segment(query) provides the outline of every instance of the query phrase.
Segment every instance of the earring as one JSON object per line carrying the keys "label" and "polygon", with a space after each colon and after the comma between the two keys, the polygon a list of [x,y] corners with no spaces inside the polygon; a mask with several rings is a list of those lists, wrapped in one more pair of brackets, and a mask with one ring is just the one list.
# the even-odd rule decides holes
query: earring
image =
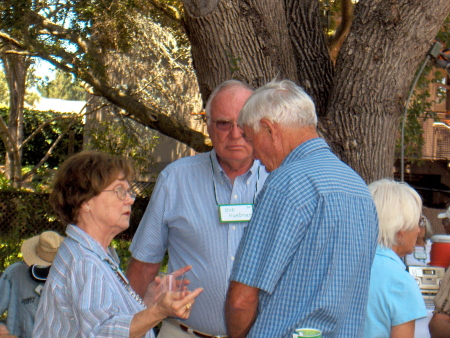
{"label": "earring", "polygon": [[84,207],[85,211],[90,211],[90,207],[88,206],[86,206]]}

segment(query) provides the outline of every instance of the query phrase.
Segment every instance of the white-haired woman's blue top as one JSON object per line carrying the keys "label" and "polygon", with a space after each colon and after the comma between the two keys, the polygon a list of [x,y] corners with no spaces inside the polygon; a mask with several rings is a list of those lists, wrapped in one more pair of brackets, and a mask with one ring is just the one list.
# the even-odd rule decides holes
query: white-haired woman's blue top
{"label": "white-haired woman's blue top", "polygon": [[365,323],[364,338],[389,338],[392,327],[428,316],[421,292],[414,278],[406,271],[406,267],[399,257],[392,249],[378,245],[371,271],[371,277],[370,281],[367,313]]}

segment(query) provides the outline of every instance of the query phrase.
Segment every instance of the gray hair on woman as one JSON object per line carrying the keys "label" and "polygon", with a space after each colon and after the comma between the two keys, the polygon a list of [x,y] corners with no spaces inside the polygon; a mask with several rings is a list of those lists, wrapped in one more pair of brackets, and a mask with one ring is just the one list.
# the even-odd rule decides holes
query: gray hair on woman
{"label": "gray hair on woman", "polygon": [[411,231],[417,226],[421,216],[422,202],[420,197],[417,192],[406,183],[402,182],[396,182],[390,179],[381,179],[370,184],[369,189],[377,209],[379,220],[379,228],[378,243],[389,248],[398,245],[396,238],[397,233],[401,231]]}
{"label": "gray hair on woman", "polygon": [[310,96],[300,87],[291,81],[286,80],[274,81],[270,82],[256,90],[247,101],[242,110],[238,120],[240,126],[246,125],[257,133],[259,132],[260,120],[265,118],[285,126],[305,127],[317,125],[317,118],[314,104]]}

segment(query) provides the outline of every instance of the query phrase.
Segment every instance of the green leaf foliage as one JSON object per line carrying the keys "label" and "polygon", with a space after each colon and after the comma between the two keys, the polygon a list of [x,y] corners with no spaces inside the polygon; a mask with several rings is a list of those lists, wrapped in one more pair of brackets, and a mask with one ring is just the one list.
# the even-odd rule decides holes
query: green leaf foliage
{"label": "green leaf foliage", "polygon": [[[37,164],[47,152],[53,141],[55,141],[61,132],[65,131],[72,119],[59,119],[52,122],[45,127],[26,144],[23,149],[23,160],[22,165],[27,166],[33,166]],[[83,133],[83,125],[80,118],[79,121],[72,127],[73,137],[66,136],[53,151],[51,155],[46,162],[44,168],[51,169],[56,169],[68,157],[69,148],[75,152],[82,151]],[[26,109],[24,111],[24,140],[33,133],[33,131],[46,121],[48,121],[62,115],[52,111],[45,112]],[[5,162],[5,145],[0,141],[0,162]],[[0,116],[6,121],[9,112],[9,108],[0,108]],[[75,114],[73,118],[78,118]]]}
{"label": "green leaf foliage", "polygon": [[78,101],[82,101],[86,100],[86,93],[79,80],[75,79],[72,74],[64,72],[60,70],[56,70],[55,78],[51,80],[47,77],[43,79],[37,84],[37,88],[40,93],[43,97],[52,98],[56,98],[66,100]]}
{"label": "green leaf foliage", "polygon": [[90,138],[88,147],[97,150],[106,152],[111,154],[124,156],[132,162],[137,173],[147,173],[149,168],[154,164],[154,160],[151,154],[152,149],[156,146],[158,137],[155,132],[148,129],[129,119],[116,118],[114,122],[110,121],[102,121],[98,125],[87,132]]}
{"label": "green leaf foliage", "polygon": [[[413,93],[406,115],[404,131],[404,152],[405,156],[411,164],[415,162],[420,163],[422,156],[422,148],[424,144],[424,132],[422,126],[423,121],[429,118],[438,119],[437,113],[432,111],[433,103],[439,103],[446,99],[446,91],[438,88],[436,93],[437,101],[435,102],[431,100],[432,94],[430,91],[432,83],[445,83],[449,76],[444,69],[435,68],[432,60],[429,60],[415,87],[411,89]],[[448,16],[443,26],[435,39],[444,45],[450,46],[450,19]],[[400,158],[401,150],[401,139],[399,136],[396,146],[396,154]],[[400,120],[399,131],[400,136],[401,124]]]}

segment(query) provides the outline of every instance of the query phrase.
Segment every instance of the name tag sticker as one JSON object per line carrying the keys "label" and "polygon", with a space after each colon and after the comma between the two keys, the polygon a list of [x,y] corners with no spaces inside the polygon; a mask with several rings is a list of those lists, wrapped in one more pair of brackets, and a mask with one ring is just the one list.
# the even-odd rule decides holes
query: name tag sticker
{"label": "name tag sticker", "polygon": [[253,204],[233,204],[229,205],[219,205],[220,223],[238,222],[246,222],[250,221],[252,215],[253,209]]}

